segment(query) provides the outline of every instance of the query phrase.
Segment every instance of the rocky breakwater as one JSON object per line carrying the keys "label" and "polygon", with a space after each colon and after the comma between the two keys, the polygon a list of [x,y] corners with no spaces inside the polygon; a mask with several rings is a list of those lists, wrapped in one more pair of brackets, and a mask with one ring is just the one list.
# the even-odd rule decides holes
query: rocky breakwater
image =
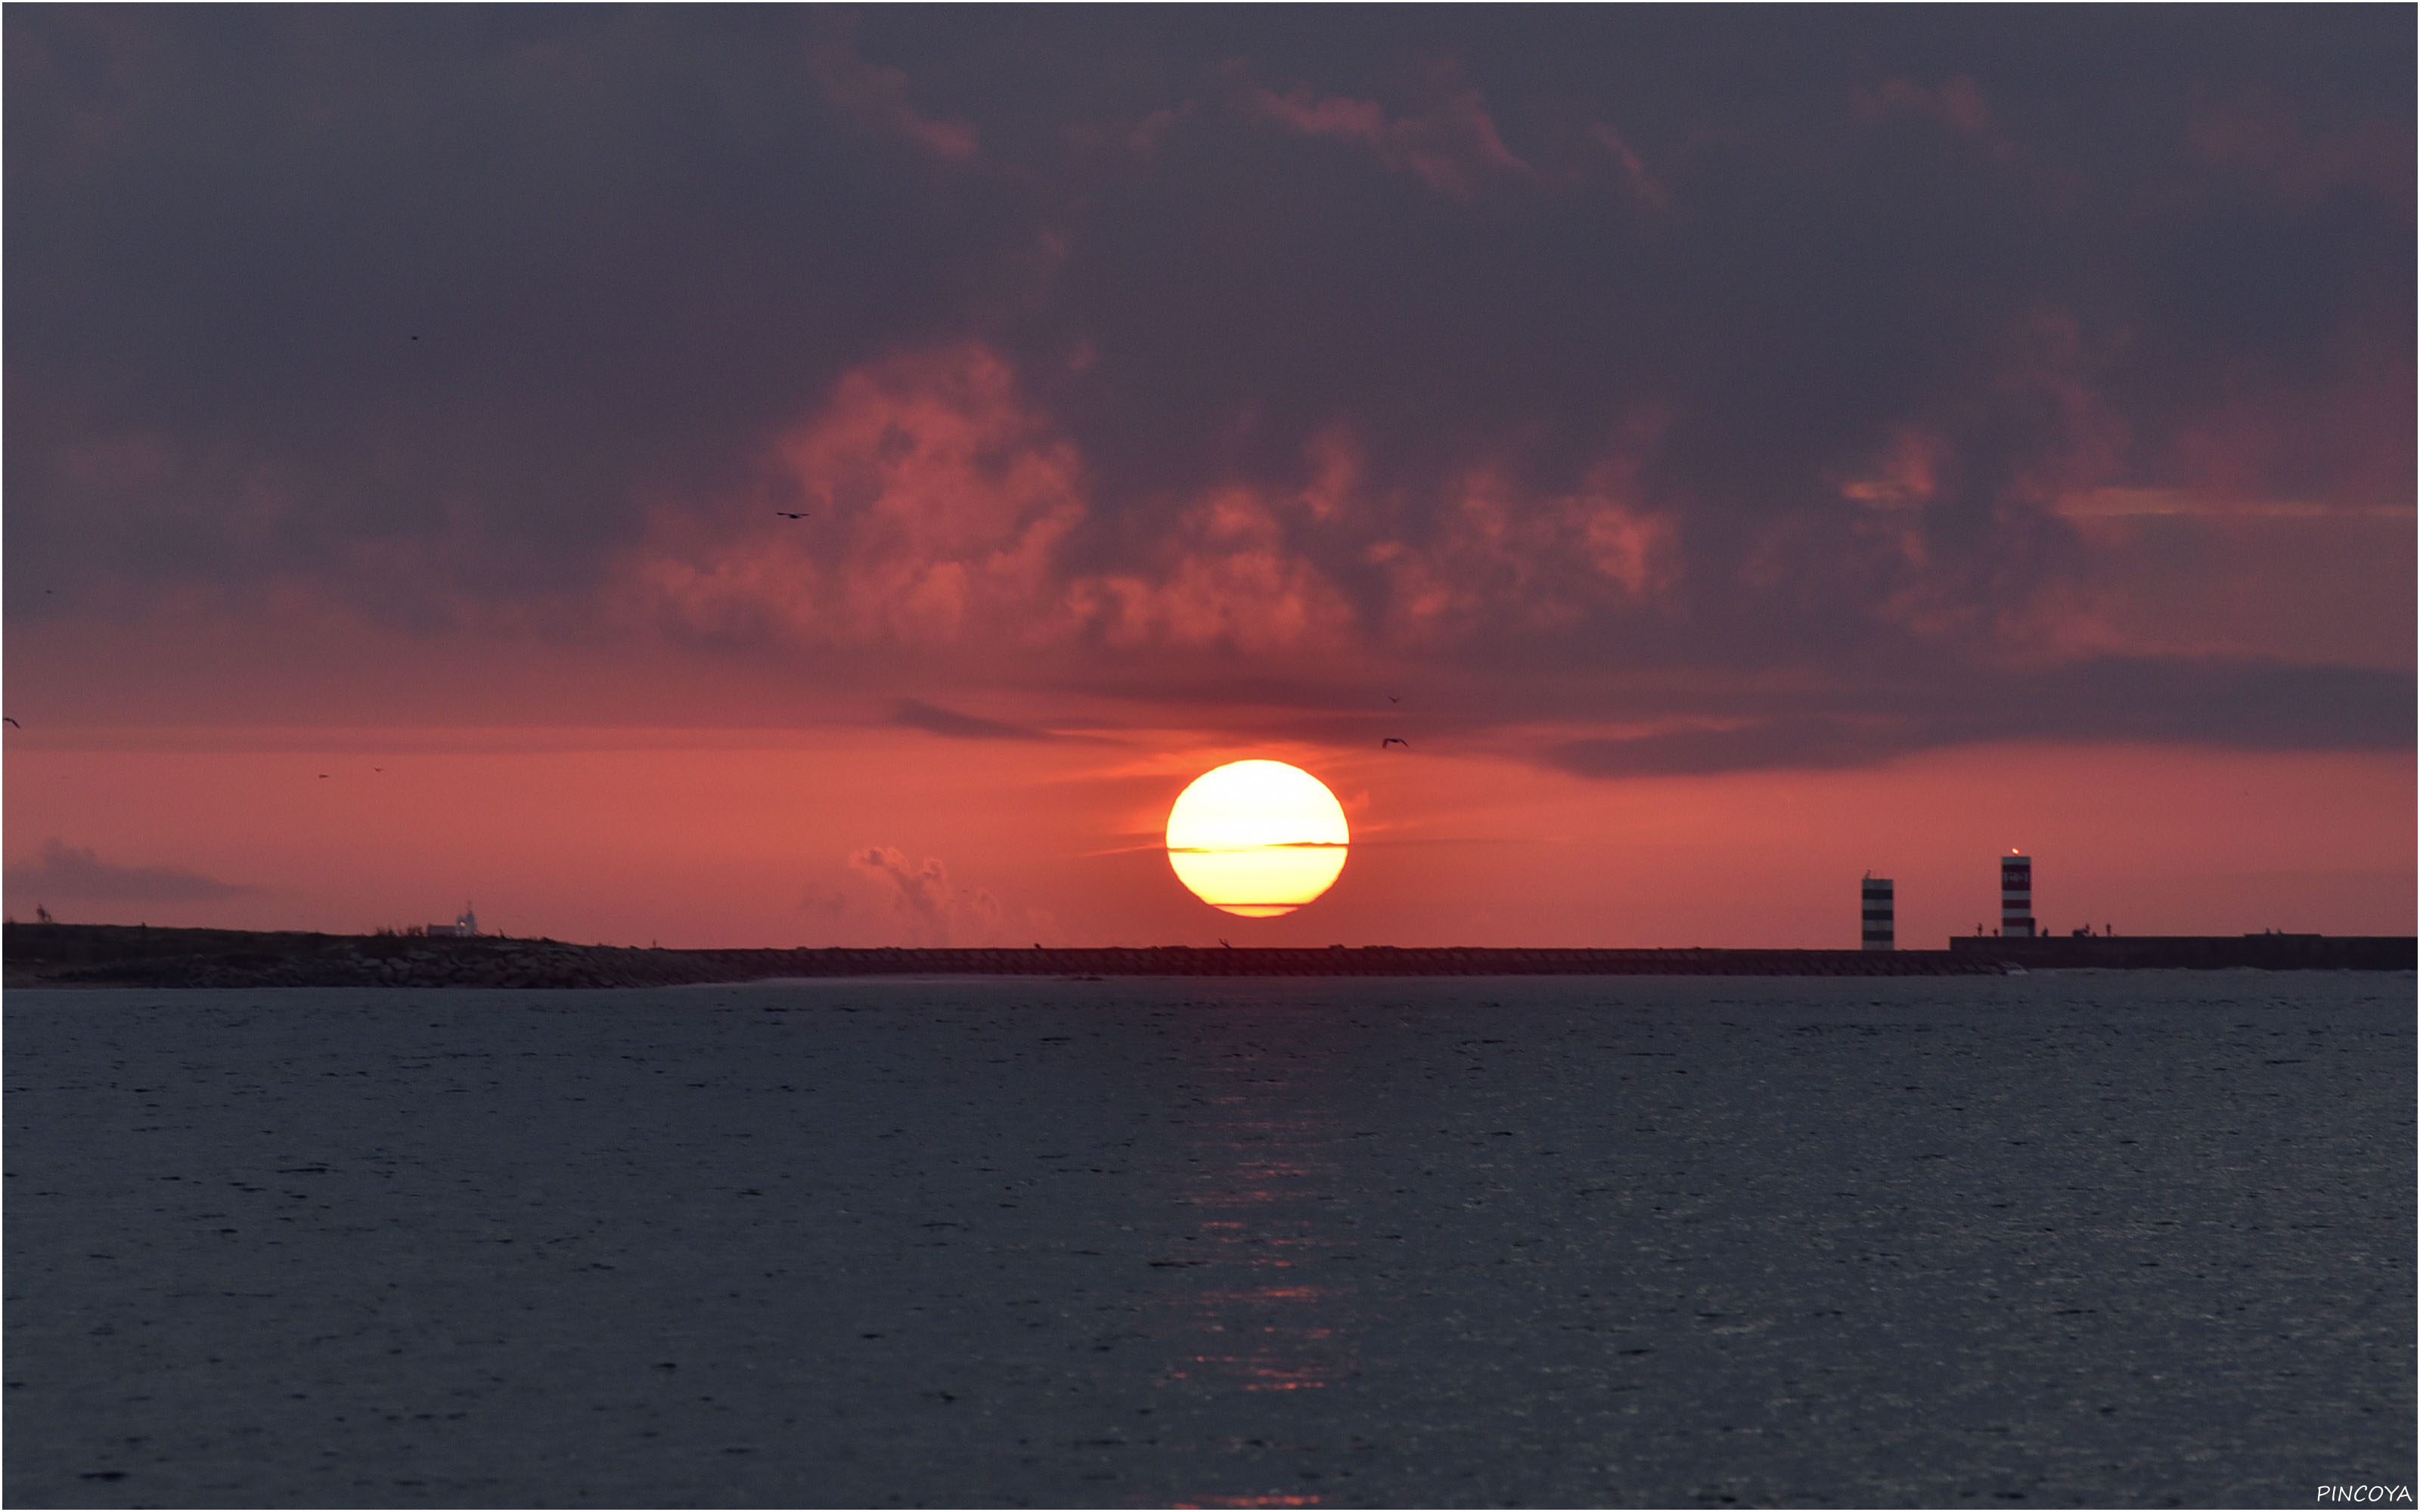
{"label": "rocky breakwater", "polygon": [[501,988],[606,988],[676,985],[701,980],[696,960],[681,952],[571,944],[549,940],[405,940],[403,949],[379,949],[386,940],[350,941],[342,949],[317,956],[282,960],[257,968],[231,965],[204,967],[186,986],[381,986],[413,988],[481,987]]}
{"label": "rocky breakwater", "polygon": [[8,980],[12,984],[232,988],[305,987],[569,988],[648,987],[799,977],[1012,975],[1095,979],[1136,976],[1247,976],[1719,975],[1840,976],[1997,974],[1998,960],[1955,951],[1408,948],[1188,948],[668,949],[583,946],[545,939],[396,935],[354,936],[12,923],[7,933]]}
{"label": "rocky breakwater", "polygon": [[453,938],[386,934],[357,936],[12,923],[6,933],[8,980],[14,985],[101,985],[176,988],[372,987],[605,988],[663,986],[736,977],[690,952],[579,945],[551,940],[493,937]]}

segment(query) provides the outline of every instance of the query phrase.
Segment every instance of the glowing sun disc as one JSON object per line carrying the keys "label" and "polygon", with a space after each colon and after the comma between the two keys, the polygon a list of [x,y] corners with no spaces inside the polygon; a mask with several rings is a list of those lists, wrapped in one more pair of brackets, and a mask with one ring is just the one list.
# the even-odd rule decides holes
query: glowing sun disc
{"label": "glowing sun disc", "polygon": [[1320,897],[1341,874],[1350,838],[1344,813],[1331,792],[1309,772],[1283,763],[1252,759],[1220,766],[1200,776],[1178,797],[1170,813],[1166,840],[1171,864],[1182,883],[1205,903],[1241,917],[1264,918],[1284,915]]}

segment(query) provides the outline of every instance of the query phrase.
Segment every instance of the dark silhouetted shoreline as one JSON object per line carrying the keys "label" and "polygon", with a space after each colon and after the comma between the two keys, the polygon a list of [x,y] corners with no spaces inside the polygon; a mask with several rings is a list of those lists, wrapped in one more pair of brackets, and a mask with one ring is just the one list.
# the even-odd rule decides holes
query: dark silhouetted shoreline
{"label": "dark silhouetted shoreline", "polygon": [[181,987],[646,987],[817,977],[1009,975],[1064,977],[1310,977],[1604,975],[1880,977],[1992,975],[2009,969],[2110,968],[2412,969],[2416,957],[2413,938],[2291,935],[1956,939],[1949,949],[1891,951],[1716,949],[1282,948],[1041,948],[704,949],[639,949],[493,936],[341,935],[101,925],[11,923],[5,933],[9,984]]}

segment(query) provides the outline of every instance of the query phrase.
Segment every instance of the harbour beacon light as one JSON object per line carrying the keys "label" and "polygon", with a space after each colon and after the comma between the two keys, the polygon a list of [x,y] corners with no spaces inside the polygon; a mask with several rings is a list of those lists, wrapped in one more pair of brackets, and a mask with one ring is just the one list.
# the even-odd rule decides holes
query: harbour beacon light
{"label": "harbour beacon light", "polygon": [[1891,950],[1895,949],[1894,883],[1892,879],[1873,877],[1868,873],[1861,882],[1862,949],[1868,950]]}
{"label": "harbour beacon light", "polygon": [[2001,936],[2007,938],[2031,938],[2037,933],[2031,909],[2031,857],[2012,851],[2000,858],[2002,910]]}

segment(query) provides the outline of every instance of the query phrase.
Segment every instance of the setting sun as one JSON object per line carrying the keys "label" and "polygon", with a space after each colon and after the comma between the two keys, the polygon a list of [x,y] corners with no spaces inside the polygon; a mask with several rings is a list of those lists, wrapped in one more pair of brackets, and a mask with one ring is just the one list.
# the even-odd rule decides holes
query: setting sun
{"label": "setting sun", "polygon": [[1322,895],[1342,872],[1350,838],[1342,809],[1326,785],[1300,768],[1274,761],[1249,760],[1218,767],[1197,779],[1177,799],[1169,815],[1166,842],[1171,866],[1184,885],[1206,903],[1242,917],[1267,918],[1287,914]]}

